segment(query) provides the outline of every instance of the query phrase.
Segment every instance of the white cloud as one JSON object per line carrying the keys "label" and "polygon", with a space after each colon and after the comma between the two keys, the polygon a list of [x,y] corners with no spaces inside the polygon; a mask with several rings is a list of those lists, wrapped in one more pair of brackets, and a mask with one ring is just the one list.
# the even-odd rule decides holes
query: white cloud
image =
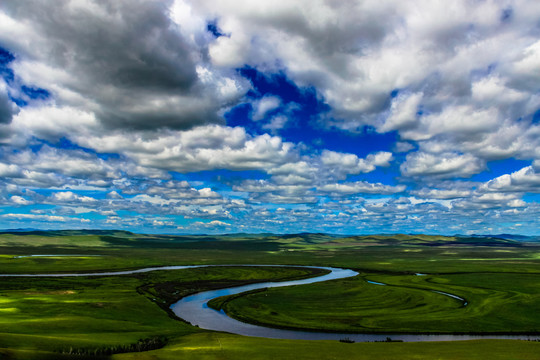
{"label": "white cloud", "polygon": [[14,195],[15,196],[11,196],[10,201],[17,205],[30,205],[34,203],[20,196]]}
{"label": "white cloud", "polygon": [[114,191],[112,191],[107,194],[107,198],[110,199],[122,199],[123,197],[118,192],[113,190]]}
{"label": "white cloud", "polygon": [[404,153],[414,149],[414,145],[408,142],[404,142],[400,141],[401,142],[397,142],[395,146],[394,151],[398,153]]}
{"label": "white cloud", "polygon": [[170,227],[175,226],[175,222],[174,221],[160,220],[155,219],[152,221],[152,225],[158,227]]}
{"label": "white cloud", "polygon": [[[540,128],[533,116],[540,108],[540,42],[537,34],[540,3],[530,0],[486,1],[332,1],[318,0],[235,1],[63,0],[52,4],[37,0],[1,2],[0,7],[0,44],[16,57],[5,66],[14,73],[12,80],[0,79],[0,197],[6,213],[17,207],[46,204],[51,213],[3,214],[4,221],[84,222],[68,216],[93,211],[109,218],[91,225],[115,227],[173,227],[168,215],[196,220],[189,232],[226,229],[286,231],[290,229],[358,231],[369,228],[413,232],[431,225],[444,229],[500,229],[494,221],[522,224],[520,229],[535,230],[540,207],[523,194],[539,192]],[[299,120],[305,105],[255,87],[236,70],[245,66],[256,70],[270,82],[277,73],[302,91],[313,91],[322,109],[328,106],[328,113],[315,114],[305,123]],[[322,150],[327,130],[353,132],[359,142],[373,135],[382,140],[379,149],[394,149],[398,155],[384,150],[361,157],[367,146],[358,142],[358,151],[345,152],[339,143]],[[482,184],[460,180],[485,171],[490,161],[511,158],[530,161],[534,164]],[[248,128],[224,126],[227,111],[239,103],[253,110]],[[375,179],[378,170],[397,179],[394,186],[364,181],[364,173]],[[26,93],[29,88],[45,88],[51,96],[35,100]],[[298,145],[279,136],[297,128]],[[224,36],[216,37],[206,28],[213,21]],[[230,170],[199,177],[194,181],[192,172]],[[310,126],[303,145],[301,125]],[[400,165],[401,175],[391,165]],[[502,20],[504,9],[511,15]],[[322,141],[310,140],[312,133]],[[361,194],[378,194],[360,199]]]}
{"label": "white cloud", "polygon": [[267,170],[292,160],[296,157],[292,143],[284,142],[281,138],[265,134],[258,136],[249,136],[244,129],[239,127],[234,128],[212,125],[185,131],[170,131],[143,138],[134,134],[114,133],[98,137],[77,138],[78,142],[86,147],[102,152],[113,152],[122,154],[144,167],[159,169],[167,171],[190,172],[217,169],[246,170]]}
{"label": "white cloud", "polygon": [[195,222],[185,227],[180,227],[180,229],[198,230],[201,229],[212,229],[227,228],[231,226],[231,224],[217,220],[212,220],[214,221],[206,222]]}
{"label": "white cloud", "polygon": [[481,171],[485,168],[484,162],[468,154],[447,153],[437,154],[433,154],[422,152],[418,152],[407,155],[406,160],[401,166],[401,170],[404,175],[411,176],[434,176],[443,178],[464,177],[468,177]]}
{"label": "white cloud", "polygon": [[277,108],[281,105],[281,98],[274,96],[265,96],[253,103],[254,108],[254,112],[252,116],[252,120],[258,121],[264,118],[267,113]]}
{"label": "white cloud", "polygon": [[524,49],[514,62],[509,65],[511,74],[517,76],[512,79],[511,84],[520,89],[536,91],[537,87],[536,85],[540,79],[540,41],[536,41]]}
{"label": "white cloud", "polygon": [[479,190],[484,191],[507,192],[523,192],[540,193],[540,173],[536,172],[533,166],[528,166],[510,174],[505,174],[491,180],[484,184]]}
{"label": "white cloud", "polygon": [[94,155],[78,150],[72,150],[53,148],[49,146],[45,145],[36,153],[28,150],[14,154],[9,158],[12,162],[24,167],[29,170],[45,173],[55,173],[73,177],[96,178],[114,178],[119,176],[118,171],[110,164]]}
{"label": "white cloud", "polygon": [[[535,27],[535,16],[540,10],[533,1],[523,1],[474,3],[459,1],[451,3],[425,1],[413,2],[377,1],[328,3],[323,1],[298,1],[291,3],[286,1],[258,2],[256,7],[248,2],[239,3],[199,1],[193,6],[197,13],[208,18],[217,18],[221,29],[230,36],[221,37],[210,45],[212,61],[221,65],[238,66],[245,63],[269,69],[279,62],[296,82],[315,85],[332,107],[334,112],[347,120],[340,125],[346,128],[353,128],[354,124],[373,122],[371,115],[386,111],[388,96],[393,89],[418,88],[430,81],[430,76],[437,74],[444,80],[432,85],[425,94],[429,103],[441,96],[462,93],[471,73],[495,63],[514,64],[515,71],[530,74],[534,71],[537,38],[528,30]],[[501,13],[510,6],[513,13],[511,23],[501,24]],[[390,124],[398,120],[390,115]],[[391,129],[397,125],[387,125],[385,129]]]}
{"label": "white cloud", "polygon": [[78,195],[73,192],[69,191],[65,191],[63,192],[57,192],[52,194],[49,198],[52,203],[59,204],[63,204],[82,203],[87,204],[98,203],[96,199],[91,197]]}
{"label": "white cloud", "polygon": [[22,109],[19,114],[14,117],[12,127],[16,129],[18,133],[27,136],[35,136],[39,138],[52,141],[56,141],[67,134],[79,134],[84,136],[90,131],[99,131],[99,124],[93,113],[88,112],[72,107],[27,107]]}
{"label": "white cloud", "polygon": [[286,126],[284,125],[290,120],[285,116],[276,116],[271,119],[269,123],[262,126],[263,129],[267,129],[271,131],[273,135],[274,134],[278,134],[277,133]]}
{"label": "white cloud", "polygon": [[15,178],[22,177],[23,175],[22,169],[18,166],[13,164],[10,164],[0,163],[0,176],[5,178],[7,177],[11,178]]}
{"label": "white cloud", "polygon": [[377,130],[381,132],[386,132],[394,130],[399,130],[409,128],[413,126],[417,123],[419,117],[418,114],[419,108],[423,95],[421,92],[408,95],[400,95],[393,100],[390,110],[390,115],[386,118],[384,122]]}
{"label": "white cloud", "polygon": [[[228,36],[218,38],[216,41],[209,45],[209,54],[214,65],[221,67],[240,67],[244,65],[245,53],[250,49],[250,39],[246,34],[240,33],[235,31]],[[226,29],[236,25],[228,24],[225,28]]]}
{"label": "white cloud", "polygon": [[[239,100],[248,88],[247,83],[229,69],[219,70],[212,67],[210,63],[203,61],[212,37],[207,33],[205,21],[191,20],[188,26],[179,25],[169,18],[169,4],[155,1],[111,1],[100,3],[85,1],[65,1],[53,4],[37,1],[3,3],[0,11],[5,29],[0,34],[0,42],[16,55],[17,60],[13,66],[18,77],[25,83],[50,90],[54,99],[54,107],[71,108],[94,117],[100,124],[110,128],[148,129],[158,127],[185,128],[208,123],[218,123],[222,121],[218,112]],[[35,126],[42,131],[50,131],[51,123],[43,122],[30,124],[28,119],[25,124]],[[55,15],[41,16],[45,13]]]}
{"label": "white cloud", "polygon": [[415,130],[404,131],[403,136],[408,139],[415,140],[427,140],[439,134],[455,134],[455,136],[465,136],[469,137],[489,131],[499,124],[498,113],[494,108],[486,109],[480,109],[470,106],[450,106],[441,112],[436,114],[426,116],[422,118],[420,128]]}
{"label": "white cloud", "polygon": [[469,190],[454,188],[456,189],[422,189],[418,191],[412,191],[411,193],[418,197],[425,199],[443,199],[441,200],[464,198],[470,196],[473,191]]}
{"label": "white cloud", "polygon": [[250,201],[257,203],[274,203],[283,204],[288,203],[292,204],[311,203],[316,203],[318,199],[310,188],[313,186],[309,185],[295,184],[279,184],[266,180],[246,180],[241,183],[233,186],[233,190],[241,192],[246,192],[250,194]]}
{"label": "white cloud", "polygon": [[[402,138],[421,142],[429,140],[442,143],[446,148],[445,152],[461,151],[483,160],[507,157],[527,151],[527,143],[517,131],[497,131],[502,128],[512,128],[520,118],[527,118],[540,107],[539,97],[532,88],[538,75],[538,41],[533,31],[540,8],[535,2],[523,0],[504,3],[456,1],[449,5],[442,2],[422,1],[413,3],[388,1],[329,4],[323,1],[290,3],[283,1],[253,5],[246,2],[239,6],[232,6],[226,1],[219,4],[201,1],[194,5],[195,12],[218,20],[219,26],[232,37],[222,37],[210,46],[217,48],[242,38],[243,50],[235,63],[246,63],[268,71],[282,70],[298,84],[315,86],[337,118],[328,117],[329,124],[353,131],[366,124],[375,125],[379,132],[398,130]],[[512,16],[502,23],[502,13],[511,8]],[[397,98],[391,99],[390,92],[399,91]],[[220,61],[220,54],[212,55],[213,61]]]}
{"label": "white cloud", "polygon": [[328,184],[318,187],[318,190],[325,192],[331,193],[335,195],[344,195],[359,194],[363,193],[368,194],[392,194],[402,192],[407,188],[403,185],[395,186],[384,185],[380,183],[370,183],[363,181],[357,181],[359,182],[340,183],[332,184]]}
{"label": "white cloud", "polygon": [[368,173],[374,170],[378,165],[383,167],[388,166],[393,159],[392,153],[388,152],[380,152],[368,155],[365,159],[360,159],[356,154],[333,152],[335,151],[324,150],[320,158],[323,168],[331,174],[335,175],[337,179],[342,179],[345,175],[350,174]]}
{"label": "white cloud", "polygon": [[503,193],[487,193],[485,194],[477,195],[470,198],[458,200],[452,203],[453,207],[458,209],[469,210],[501,209],[510,208],[518,208],[525,207],[527,204],[522,200],[517,198],[517,196],[513,194]]}
{"label": "white cloud", "polygon": [[37,221],[58,222],[65,222],[69,220],[72,220],[72,218],[68,218],[61,216],[48,215],[26,214],[17,214],[9,213],[11,214],[6,214],[0,215],[2,218],[12,220],[33,220]]}

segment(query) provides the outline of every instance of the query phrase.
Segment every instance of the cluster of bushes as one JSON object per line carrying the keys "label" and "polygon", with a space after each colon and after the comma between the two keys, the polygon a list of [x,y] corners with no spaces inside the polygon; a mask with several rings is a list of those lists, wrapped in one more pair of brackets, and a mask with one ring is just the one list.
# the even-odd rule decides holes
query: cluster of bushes
{"label": "cluster of bushes", "polygon": [[140,339],[135,343],[124,345],[115,345],[97,348],[75,348],[71,347],[68,349],[61,352],[64,354],[70,355],[91,356],[104,356],[121,353],[136,352],[140,352],[159,349],[165,346],[167,342],[167,338],[165,337],[159,336],[150,338]]}

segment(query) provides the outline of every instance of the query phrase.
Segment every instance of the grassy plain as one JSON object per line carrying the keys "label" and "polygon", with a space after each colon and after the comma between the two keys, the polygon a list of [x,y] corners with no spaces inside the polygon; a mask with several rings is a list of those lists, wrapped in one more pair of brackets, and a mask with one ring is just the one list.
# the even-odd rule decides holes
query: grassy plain
{"label": "grassy plain", "polygon": [[[540,313],[534,309],[540,308],[540,296],[538,290],[540,274],[503,273],[429,275],[425,276],[364,273],[357,277],[316,284],[286,288],[275,288],[242,296],[219,298],[214,301],[212,307],[225,310],[227,314],[243,321],[275,327],[315,330],[320,329],[343,332],[404,333],[527,333],[540,334]],[[467,305],[462,301],[433,291],[447,292],[466,299]],[[368,283],[366,279],[389,284],[385,286]]]}
{"label": "grassy plain", "polygon": [[270,280],[279,280],[312,276],[312,270],[282,268],[219,268],[190,269],[175,271],[160,271],[135,275],[74,278],[3,278],[0,287],[0,348],[38,349],[59,352],[68,352],[72,349],[87,349],[91,350],[135,343],[140,339],[159,336],[172,338],[196,332],[196,328],[171,317],[166,310],[171,303],[185,295],[202,290]]}
{"label": "grassy plain", "polygon": [[[338,237],[319,234],[289,235],[186,236],[182,237],[139,235],[123,232],[83,232],[85,231],[0,234],[0,273],[30,273],[99,271],[141,268],[149,266],[199,264],[283,264],[349,267],[361,271],[361,277],[286,289],[271,289],[263,298],[256,294],[229,302],[244,316],[277,326],[353,331],[424,332],[441,332],[441,322],[447,332],[537,332],[540,276],[540,246],[501,239],[487,239],[398,235],[390,236]],[[115,359],[233,359],[246,358],[259,359],[402,358],[478,359],[537,358],[540,342],[488,341],[400,344],[358,344],[260,339],[204,331],[173,318],[166,310],[171,302],[194,291],[262,280],[306,277],[307,271],[278,268],[233,268],[196,269],[115,277],[79,278],[0,278],[0,359],[85,358],[78,355],[61,354],[71,349],[87,351],[137,343],[139,339],[166,337],[169,341],[163,349],[114,355]],[[452,293],[466,298],[470,304],[464,308],[459,301],[427,291],[431,289]],[[386,283],[392,286],[366,284],[365,279]],[[22,257],[29,255],[72,255],[68,256]],[[423,272],[428,276],[414,276]]]}

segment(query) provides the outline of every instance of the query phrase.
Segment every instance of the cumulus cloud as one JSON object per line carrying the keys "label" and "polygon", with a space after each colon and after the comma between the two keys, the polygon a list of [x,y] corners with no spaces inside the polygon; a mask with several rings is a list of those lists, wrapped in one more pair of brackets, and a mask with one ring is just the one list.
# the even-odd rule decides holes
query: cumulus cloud
{"label": "cumulus cloud", "polygon": [[457,137],[461,137],[474,138],[476,134],[481,134],[492,129],[501,122],[498,121],[498,113],[494,108],[486,109],[478,109],[471,106],[450,106],[439,113],[423,116],[420,126],[416,129],[403,132],[403,137],[412,140],[427,140],[440,134],[452,134]]}
{"label": "cumulus cloud", "polygon": [[280,184],[266,180],[247,180],[239,184],[233,186],[233,190],[237,191],[250,193],[250,200],[259,203],[290,203],[294,204],[307,203],[314,203],[318,201],[309,185],[295,184]]}
{"label": "cumulus cloud", "polygon": [[88,196],[84,196],[78,195],[70,191],[66,191],[62,192],[58,192],[54,193],[49,197],[49,201],[54,204],[82,204],[89,205],[97,203],[96,199]]}
{"label": "cumulus cloud", "polygon": [[0,215],[3,218],[9,220],[31,220],[36,221],[57,222],[64,222],[68,221],[68,218],[61,216],[48,215],[30,214],[17,214],[9,213],[11,214],[6,214]]}
{"label": "cumulus cloud", "polygon": [[254,112],[251,118],[256,121],[263,119],[267,113],[279,107],[281,103],[281,98],[274,96],[266,96],[258,100],[253,104],[254,108]]}
{"label": "cumulus cloud", "polygon": [[159,185],[154,185],[149,187],[145,189],[145,193],[152,195],[153,194],[158,194],[163,197],[170,199],[221,199],[221,195],[213,191],[209,188],[203,188],[199,190],[191,187],[188,182],[184,181],[178,182],[173,181],[169,181]]}
{"label": "cumulus cloud", "polygon": [[284,128],[286,124],[289,120],[286,116],[282,116],[281,115],[273,117],[269,123],[262,126],[263,130],[264,129],[270,130],[271,134],[277,134],[280,130]]}
{"label": "cumulus cloud", "polygon": [[[13,68],[22,81],[51,91],[58,106],[76,106],[95,115],[102,125],[111,128],[153,129],[157,127],[186,128],[202,124],[220,122],[218,110],[237,100],[246,90],[246,84],[231,73],[215,71],[203,61],[204,56],[210,37],[205,28],[191,29],[194,33],[187,33],[168,16],[172,1],[111,1],[99,2],[62,0],[53,5],[37,1],[23,2],[7,1],[1,7],[4,24],[0,42],[18,56]],[[25,42],[17,41],[13,36],[24,36]]]}
{"label": "cumulus cloud", "polygon": [[[540,106],[540,99],[534,86],[538,77],[538,41],[534,31],[540,7],[534,2],[524,0],[505,3],[457,1],[450,6],[446,3],[426,1],[397,4],[393,1],[328,3],[323,1],[294,2],[281,1],[254,5],[246,2],[240,6],[202,1],[194,5],[195,13],[217,19],[220,27],[227,37],[221,37],[210,45],[211,61],[222,66],[229,61],[234,53],[234,66],[245,63],[270,71],[283,71],[298,84],[314,86],[325,101],[330,105],[332,116],[326,118],[329,125],[353,131],[365,125],[374,125],[379,132],[398,131],[403,139],[419,142],[430,141],[442,143],[447,152],[458,150],[483,160],[526,154],[529,150],[523,132],[498,130],[527,126],[519,123],[519,119],[529,119]],[[459,176],[469,176],[474,171],[470,169]],[[510,8],[512,16],[501,20]]]}
{"label": "cumulus cloud", "polygon": [[491,180],[484,184],[479,190],[491,192],[493,191],[498,192],[523,192],[540,193],[540,175],[533,166],[528,166],[510,174],[505,174]]}
{"label": "cumulus cloud", "polygon": [[423,189],[410,192],[417,197],[427,199],[438,199],[443,200],[463,198],[470,196],[472,194],[472,190],[453,188],[455,189]]}
{"label": "cumulus cloud", "polygon": [[365,194],[393,194],[403,192],[407,187],[403,185],[395,186],[384,185],[380,183],[370,183],[363,181],[357,182],[328,184],[318,187],[318,190],[330,193],[334,195],[338,195]]}
{"label": "cumulus cloud", "polygon": [[41,107],[26,107],[14,118],[12,126],[17,132],[17,137],[29,137],[33,136],[50,141],[57,141],[63,137],[70,134],[78,134],[81,136],[87,136],[91,130],[98,134],[101,130],[98,121],[93,113],[82,110],[80,108],[65,106],[61,107],[49,106]]}
{"label": "cumulus cloud", "polygon": [[37,171],[44,173],[55,173],[73,177],[96,178],[114,178],[118,177],[118,170],[105,161],[92,154],[79,150],[70,150],[54,148],[45,145],[37,153],[30,151],[19,152],[9,157],[11,162],[23,166],[27,169]]}
{"label": "cumulus cloud", "polygon": [[421,92],[408,95],[400,95],[393,100],[390,109],[390,114],[379,127],[378,130],[382,132],[386,132],[394,130],[400,130],[414,127],[419,119],[418,111],[423,95]]}
{"label": "cumulus cloud", "polygon": [[0,163],[0,176],[4,178],[16,178],[23,177],[23,173],[21,168],[17,165],[13,164]]}
{"label": "cumulus cloud", "polygon": [[501,193],[489,193],[487,194],[477,195],[467,199],[463,199],[453,202],[452,206],[458,209],[469,210],[501,209],[526,207],[526,203],[523,200],[519,199],[517,195]]}
{"label": "cumulus cloud", "polygon": [[328,150],[324,150],[321,155],[320,160],[325,170],[332,174],[335,174],[338,179],[344,178],[348,174],[352,174],[367,173],[373,171],[378,166],[386,167],[390,165],[390,163],[393,159],[392,153],[388,152],[381,152],[370,154],[364,159],[359,158],[357,155],[348,153],[340,153]]}
{"label": "cumulus cloud", "polygon": [[15,176],[10,176],[11,183],[21,186],[25,186],[31,188],[35,187],[40,188],[60,187],[73,182],[72,180],[63,177],[57,174],[53,173],[45,173],[23,169],[18,168],[20,169],[20,173],[12,174]]}
{"label": "cumulus cloud", "polygon": [[[167,229],[177,228],[177,220],[183,217],[181,231],[363,231],[368,228],[399,232],[498,229],[496,222],[516,223],[531,232],[540,212],[534,197],[540,187],[539,57],[538,23],[540,4],[532,0],[486,1],[481,2],[459,1],[310,1],[107,0],[7,1],[0,3],[0,57],[0,193],[4,221],[78,224],[84,220],[68,216],[93,212],[94,226]],[[312,103],[261,87],[240,69],[248,67],[270,80],[277,73],[298,90],[315,94]],[[492,160],[527,160],[533,164],[507,174],[499,168],[491,181],[481,183],[463,180],[487,170]],[[339,140],[351,131],[351,142],[317,141],[340,131]],[[233,124],[249,123],[247,128],[227,126],[225,119]],[[38,207],[46,204],[49,214]]]}
{"label": "cumulus cloud", "polygon": [[[413,88],[420,89],[427,84],[425,95],[429,104],[441,96],[467,94],[474,70],[485,68],[494,63],[504,62],[502,66],[515,73],[535,74],[536,37],[529,30],[535,27],[534,15],[540,10],[537,5],[529,1],[514,1],[509,4],[492,2],[474,3],[459,1],[449,6],[445,3],[425,1],[397,4],[393,1],[365,2],[347,1],[336,3],[321,1],[303,1],[292,3],[284,1],[258,3],[242,2],[233,6],[227,1],[218,4],[208,1],[199,1],[194,7],[197,13],[210,18],[218,18],[220,28],[229,36],[221,37],[210,45],[211,61],[222,66],[238,66],[245,63],[270,68],[282,63],[285,70],[296,82],[315,85],[331,106],[334,112],[346,120],[341,126],[350,129],[356,123],[371,123],[374,119],[373,114],[385,112],[389,106],[388,96],[395,89]],[[500,14],[512,7],[513,14],[510,20],[503,23]],[[509,48],[507,39],[512,37],[520,39]],[[417,98],[409,102],[408,109],[419,102]],[[383,124],[383,130],[393,128]],[[397,119],[390,117],[390,124]],[[434,75],[440,80],[429,78]]]}
{"label": "cumulus cloud", "polygon": [[15,195],[13,196],[11,196],[10,201],[18,205],[29,205],[33,204],[33,202],[28,200],[23,197]]}
{"label": "cumulus cloud", "polygon": [[86,147],[102,152],[122,153],[142,166],[170,171],[189,172],[216,169],[247,170],[261,169],[266,170],[285,163],[296,157],[293,143],[284,142],[281,138],[265,134],[258,136],[252,136],[246,133],[245,129],[211,125],[184,131],[174,131],[162,132],[144,139],[134,134],[114,133],[100,137],[86,138],[75,137],[77,141]]}
{"label": "cumulus cloud", "polygon": [[468,154],[449,153],[437,154],[436,155],[423,152],[418,152],[407,155],[406,160],[401,166],[401,172],[408,176],[434,176],[443,178],[464,177],[468,177],[479,172],[484,169],[485,165],[481,160]]}
{"label": "cumulus cloud", "polygon": [[211,231],[217,231],[221,232],[227,230],[231,228],[231,224],[229,223],[217,220],[214,220],[209,222],[204,222],[198,221],[191,224],[187,226],[181,226],[177,228],[180,230],[190,232]]}
{"label": "cumulus cloud", "polygon": [[275,183],[283,185],[308,185],[313,184],[320,172],[321,169],[312,161],[300,160],[302,161],[289,162],[269,170],[268,173],[272,175],[272,179]]}

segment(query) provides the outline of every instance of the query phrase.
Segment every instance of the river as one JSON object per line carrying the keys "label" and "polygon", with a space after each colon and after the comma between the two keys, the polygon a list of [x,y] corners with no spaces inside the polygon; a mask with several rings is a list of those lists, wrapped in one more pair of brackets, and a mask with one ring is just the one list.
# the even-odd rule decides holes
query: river
{"label": "river", "polygon": [[[351,277],[359,274],[355,271],[347,269],[324,267],[310,267],[328,270],[331,272],[321,276],[300,280],[277,282],[265,282],[230,288],[202,292],[183,298],[171,306],[171,310],[179,317],[194,325],[206,330],[222,331],[239,335],[281,339],[326,340],[341,340],[346,339],[357,342],[376,341],[384,341],[389,338],[407,342],[430,341],[451,341],[485,339],[501,339],[536,340],[539,336],[519,335],[452,335],[396,334],[360,334],[319,332],[292,330],[277,329],[245,323],[228,317],[223,311],[217,311],[208,307],[206,302],[217,297],[241,293],[247,291],[265,288],[300,285]],[[204,267],[227,266],[288,266],[290,265],[189,265],[185,266],[175,266],[153,267],[134,270],[84,273],[44,274],[0,274],[0,277],[71,277],[94,276],[111,276],[126,275],[156,271],[165,271]],[[439,294],[452,297],[458,300],[465,300],[453,294],[438,292]],[[374,286],[387,284],[371,282]],[[310,266],[289,266],[292,267],[308,267]]]}

